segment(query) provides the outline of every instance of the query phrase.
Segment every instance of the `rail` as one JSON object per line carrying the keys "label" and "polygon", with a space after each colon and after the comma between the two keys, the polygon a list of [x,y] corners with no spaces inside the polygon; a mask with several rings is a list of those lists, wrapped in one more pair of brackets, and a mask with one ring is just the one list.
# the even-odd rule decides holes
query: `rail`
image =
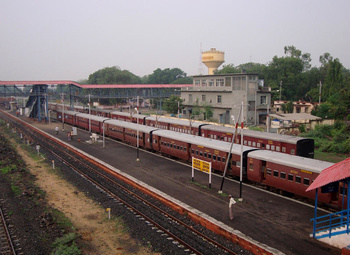
{"label": "rail", "polygon": [[[313,224],[313,237],[317,239],[343,234],[347,233],[348,235],[350,233],[349,228],[349,214],[348,210],[343,210],[341,211],[333,213],[311,219],[314,223]],[[345,230],[342,228],[345,227]]]}
{"label": "rail", "polygon": [[[6,240],[6,242],[1,242],[1,247],[4,246],[2,249],[3,252],[4,250],[4,253],[0,253],[3,254],[16,254],[16,251],[13,244],[10,233],[7,226],[5,217],[3,212],[1,208],[0,209],[0,221],[1,228],[0,233],[4,233]],[[5,253],[5,249],[6,251],[6,253]],[[6,244],[6,248],[5,246]]]}

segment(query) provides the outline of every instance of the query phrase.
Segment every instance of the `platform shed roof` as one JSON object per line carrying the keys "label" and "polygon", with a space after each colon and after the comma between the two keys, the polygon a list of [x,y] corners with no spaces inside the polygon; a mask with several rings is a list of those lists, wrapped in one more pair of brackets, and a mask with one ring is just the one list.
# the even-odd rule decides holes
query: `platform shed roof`
{"label": "platform shed roof", "polygon": [[350,177],[350,158],[348,158],[344,160],[333,165],[328,168],[323,170],[315,180],[308,188],[306,191],[310,191],[321,187],[331,183],[334,182],[343,180]]}

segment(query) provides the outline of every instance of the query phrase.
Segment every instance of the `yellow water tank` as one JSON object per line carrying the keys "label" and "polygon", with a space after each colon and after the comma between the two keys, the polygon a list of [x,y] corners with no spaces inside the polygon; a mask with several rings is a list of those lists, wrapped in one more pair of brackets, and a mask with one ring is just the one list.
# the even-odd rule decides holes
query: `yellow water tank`
{"label": "yellow water tank", "polygon": [[211,48],[211,50],[209,51],[202,52],[202,62],[208,67],[208,71],[209,75],[215,74],[214,73],[214,72],[223,62],[224,64],[224,52],[220,51],[217,51],[216,48]]}

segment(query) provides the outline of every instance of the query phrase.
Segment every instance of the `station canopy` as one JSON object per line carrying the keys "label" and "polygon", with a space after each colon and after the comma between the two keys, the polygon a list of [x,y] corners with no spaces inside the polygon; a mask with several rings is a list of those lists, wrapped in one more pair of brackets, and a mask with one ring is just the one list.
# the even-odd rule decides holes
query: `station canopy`
{"label": "station canopy", "polygon": [[350,177],[350,158],[348,158],[344,160],[335,164],[330,167],[323,170],[315,180],[307,189],[306,191],[310,191],[321,187],[331,183],[339,181],[344,180]]}

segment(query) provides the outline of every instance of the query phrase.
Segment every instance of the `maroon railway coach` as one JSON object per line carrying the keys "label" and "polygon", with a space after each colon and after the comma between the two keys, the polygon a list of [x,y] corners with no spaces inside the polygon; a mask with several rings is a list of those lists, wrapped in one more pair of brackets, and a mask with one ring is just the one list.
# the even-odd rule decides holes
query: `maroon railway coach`
{"label": "maroon railway coach", "polygon": [[[309,186],[317,177],[321,171],[333,165],[333,163],[296,156],[263,150],[257,150],[249,153],[247,160],[247,179],[254,182],[263,184],[267,186],[308,198],[313,199],[315,198],[315,191],[311,192],[306,192],[306,190]],[[334,192],[332,193],[321,193],[319,196],[319,201],[328,204],[338,200],[338,192]]]}

